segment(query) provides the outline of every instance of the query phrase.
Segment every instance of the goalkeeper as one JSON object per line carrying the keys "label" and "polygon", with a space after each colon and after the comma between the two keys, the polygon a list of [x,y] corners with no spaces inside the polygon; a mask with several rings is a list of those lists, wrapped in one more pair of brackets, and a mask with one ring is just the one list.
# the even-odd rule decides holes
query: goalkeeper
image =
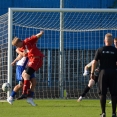
{"label": "goalkeeper", "polygon": [[[92,86],[96,84],[98,80],[99,70],[99,64],[98,64],[96,69],[95,70],[95,79],[90,79],[88,84],[84,90],[84,91],[78,99],[77,102],[79,102],[84,98],[82,97],[86,97],[85,96],[91,88],[92,87],[94,87]],[[90,74],[89,69],[91,68],[92,64],[93,61],[92,61],[85,66],[83,76],[86,76]]]}

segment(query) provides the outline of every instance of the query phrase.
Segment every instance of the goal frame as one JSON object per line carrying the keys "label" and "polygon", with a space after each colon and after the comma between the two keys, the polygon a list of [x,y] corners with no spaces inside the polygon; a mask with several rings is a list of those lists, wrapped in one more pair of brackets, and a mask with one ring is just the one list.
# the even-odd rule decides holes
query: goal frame
{"label": "goal frame", "polygon": [[[64,43],[64,38],[62,37],[64,37],[63,33],[64,29],[63,25],[64,22],[61,21],[63,19],[64,15],[63,13],[66,12],[117,12],[117,9],[97,9],[93,8],[95,9],[91,8],[73,8],[75,9],[71,8],[9,8],[8,11],[8,63],[7,61],[8,66],[7,67],[8,71],[7,75],[8,73],[8,81],[11,85],[12,87],[12,68],[11,64],[12,60],[12,40],[13,36],[12,38],[13,26],[12,28],[13,24],[12,20],[13,18],[13,14],[14,10],[16,12],[60,12],[60,63],[59,66],[60,64],[59,68],[60,66],[59,73],[59,79],[60,83],[59,81],[60,85],[59,83],[60,89],[60,97],[63,98],[63,56],[64,46],[63,41]],[[7,96],[9,97],[11,92],[9,91]]]}

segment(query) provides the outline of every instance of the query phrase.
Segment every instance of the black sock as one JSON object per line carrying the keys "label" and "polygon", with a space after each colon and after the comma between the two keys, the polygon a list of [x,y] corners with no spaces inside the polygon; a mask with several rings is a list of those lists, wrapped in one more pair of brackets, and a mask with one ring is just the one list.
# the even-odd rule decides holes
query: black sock
{"label": "black sock", "polygon": [[102,113],[105,113],[105,109],[106,101],[106,96],[102,95],[101,97],[100,95],[100,102]]}
{"label": "black sock", "polygon": [[86,94],[90,89],[91,88],[87,86],[84,90],[84,91],[81,96],[84,97]]}

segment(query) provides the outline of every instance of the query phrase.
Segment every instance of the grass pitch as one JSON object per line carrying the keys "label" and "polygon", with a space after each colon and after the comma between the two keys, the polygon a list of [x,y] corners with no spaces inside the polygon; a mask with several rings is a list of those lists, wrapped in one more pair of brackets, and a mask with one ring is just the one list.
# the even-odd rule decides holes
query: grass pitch
{"label": "grass pitch", "polygon": [[[11,105],[6,102],[0,102],[0,117],[99,117],[100,113],[101,113],[100,104],[99,100],[84,100],[80,102],[77,102],[77,100],[70,100],[72,99],[64,100],[58,100],[54,99],[52,100],[35,100],[34,99],[35,103],[39,106],[33,107],[26,102],[26,100],[16,100],[13,105]],[[107,117],[110,117],[111,115],[111,104],[108,104],[109,100],[108,99],[106,106],[106,113]]]}

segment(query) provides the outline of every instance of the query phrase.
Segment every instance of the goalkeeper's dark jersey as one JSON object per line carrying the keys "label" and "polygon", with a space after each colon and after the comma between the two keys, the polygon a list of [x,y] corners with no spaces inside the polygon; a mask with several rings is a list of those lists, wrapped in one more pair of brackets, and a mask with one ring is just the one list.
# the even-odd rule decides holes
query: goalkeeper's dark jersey
{"label": "goalkeeper's dark jersey", "polygon": [[117,54],[117,49],[115,47],[111,46],[105,46],[103,47],[98,49],[96,52],[94,59],[95,60],[97,61],[100,60],[100,69],[116,69]]}

